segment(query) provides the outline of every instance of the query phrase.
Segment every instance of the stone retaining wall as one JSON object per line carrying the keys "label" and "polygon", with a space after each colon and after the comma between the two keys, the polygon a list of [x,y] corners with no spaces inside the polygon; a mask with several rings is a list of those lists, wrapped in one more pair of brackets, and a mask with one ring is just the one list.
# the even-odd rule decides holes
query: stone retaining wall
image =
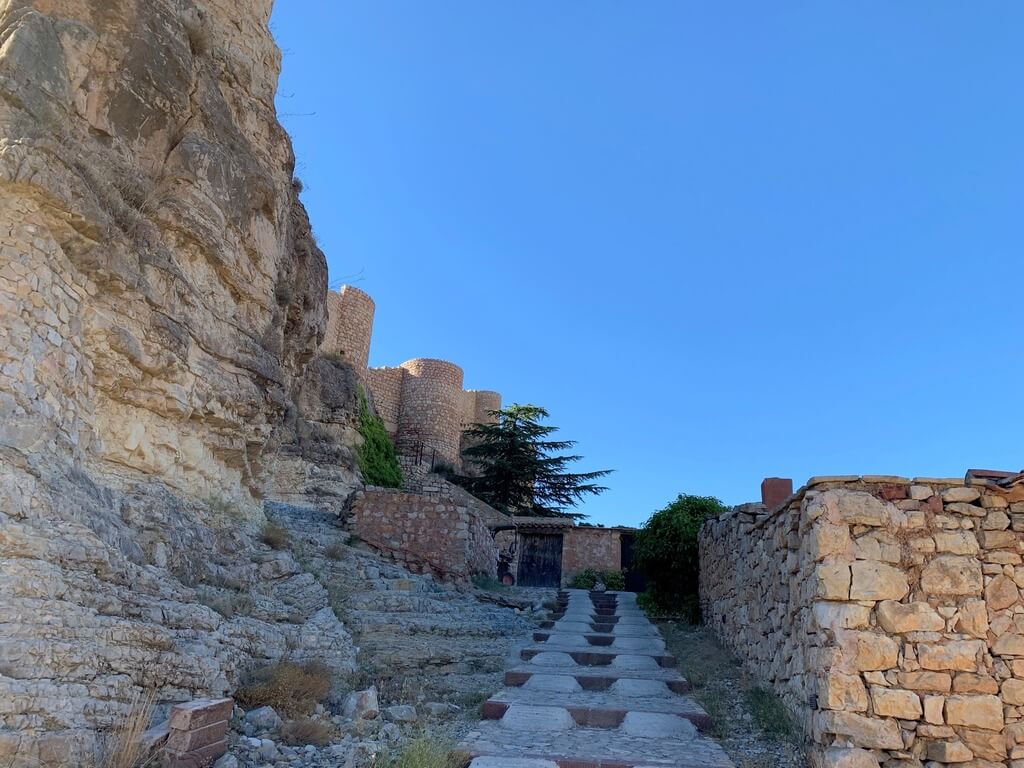
{"label": "stone retaining wall", "polygon": [[701,533],[701,598],[707,624],[737,653],[754,675],[777,691],[810,738],[814,763],[832,768],[860,768],[958,765],[979,768],[994,766],[1024,767],[1024,611],[1019,590],[1023,585],[1024,489],[967,486],[960,480],[882,477],[815,478],[777,509],[749,504],[706,524]]}
{"label": "stone retaining wall", "polygon": [[484,516],[459,493],[443,480],[438,480],[437,492],[411,492],[369,488],[354,494],[348,524],[349,530],[365,542],[415,572],[433,574],[445,580],[465,581],[476,575],[496,576],[497,550]]}

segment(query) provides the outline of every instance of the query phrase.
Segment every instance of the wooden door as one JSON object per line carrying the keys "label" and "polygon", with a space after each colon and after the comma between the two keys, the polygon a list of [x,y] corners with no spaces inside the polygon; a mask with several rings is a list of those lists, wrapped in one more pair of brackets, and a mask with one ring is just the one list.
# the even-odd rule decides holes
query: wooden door
{"label": "wooden door", "polygon": [[636,538],[631,534],[622,533],[620,537],[620,556],[621,568],[625,577],[625,590],[640,593],[646,591],[646,575],[635,567],[633,550]]}
{"label": "wooden door", "polygon": [[519,586],[534,587],[561,587],[563,534],[525,533],[520,535],[520,552],[517,582]]}

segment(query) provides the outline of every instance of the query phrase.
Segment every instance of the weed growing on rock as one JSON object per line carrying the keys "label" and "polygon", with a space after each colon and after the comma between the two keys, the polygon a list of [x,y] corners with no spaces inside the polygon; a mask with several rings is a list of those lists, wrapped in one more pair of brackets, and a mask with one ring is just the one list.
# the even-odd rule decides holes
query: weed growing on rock
{"label": "weed growing on rock", "polygon": [[478,589],[495,592],[508,589],[505,585],[493,577],[483,574],[477,574],[472,577],[472,582]]}
{"label": "weed growing on rock", "polygon": [[287,532],[279,526],[269,521],[263,527],[259,537],[261,541],[276,550],[281,550],[288,547],[290,540]]}
{"label": "weed growing on rock", "polygon": [[411,741],[407,742],[397,755],[383,753],[375,764],[375,768],[464,768],[468,763],[468,755],[452,750],[452,745],[447,741],[424,734]]}
{"label": "weed growing on rock", "polygon": [[780,739],[792,739],[794,735],[794,727],[790,717],[780,699],[775,694],[760,687],[755,686],[746,691],[746,697],[752,715],[758,726],[769,736]]}
{"label": "weed growing on rock", "polygon": [[345,545],[340,541],[335,541],[326,547],[323,554],[330,559],[335,560],[341,560],[345,554]]}
{"label": "weed growing on rock", "polygon": [[318,662],[300,664],[284,661],[272,666],[256,670],[250,677],[250,682],[237,690],[235,696],[240,705],[247,709],[262,706],[271,706],[280,716],[292,718],[308,716],[318,703],[323,702],[331,692],[332,676],[328,666]]}
{"label": "weed growing on rock", "polygon": [[158,756],[145,753],[141,737],[148,727],[152,716],[155,693],[149,692],[142,695],[137,695],[127,711],[120,717],[111,730],[104,745],[102,754],[97,761],[98,768],[143,768],[154,764]]}
{"label": "weed growing on rock", "polygon": [[307,745],[320,746],[325,746],[331,743],[338,735],[336,729],[329,723],[311,718],[300,718],[293,720],[286,721],[279,730],[279,738],[286,744],[292,746],[303,746]]}
{"label": "weed growing on rock", "polygon": [[250,615],[255,607],[255,602],[251,596],[239,592],[229,593],[218,593],[202,589],[199,593],[199,602],[215,611],[223,617],[230,620],[236,615]]}

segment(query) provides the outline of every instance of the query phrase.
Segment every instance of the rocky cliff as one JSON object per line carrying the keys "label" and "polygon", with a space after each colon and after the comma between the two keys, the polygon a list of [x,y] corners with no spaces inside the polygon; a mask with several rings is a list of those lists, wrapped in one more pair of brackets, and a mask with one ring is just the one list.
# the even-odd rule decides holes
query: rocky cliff
{"label": "rocky cliff", "polygon": [[[273,99],[281,58],[267,27],[271,0],[240,4],[223,0],[9,0],[0,3],[0,605],[0,765],[88,764],[96,730],[108,727],[142,689],[156,690],[161,702],[226,691],[254,658],[318,657],[341,669],[352,664],[351,638],[327,605],[325,590],[288,555],[258,542],[263,496],[342,498],[354,482],[352,392],[324,382],[324,359],[310,366],[325,326],[326,266],[298,197],[291,146],[275,115]],[[325,478],[315,468],[329,461]]]}

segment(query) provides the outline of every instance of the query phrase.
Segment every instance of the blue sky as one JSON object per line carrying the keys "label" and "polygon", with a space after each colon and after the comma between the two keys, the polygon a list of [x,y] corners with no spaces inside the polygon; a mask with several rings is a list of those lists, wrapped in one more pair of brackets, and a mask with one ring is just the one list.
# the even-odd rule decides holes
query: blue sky
{"label": "blue sky", "polygon": [[687,2],[370,0],[332,3],[278,0],[271,27],[285,54],[277,107],[294,143],[307,206],[334,283],[352,282],[375,296],[377,311],[371,365],[393,365],[418,355],[448,359],[464,366],[467,388],[498,389],[506,400],[542,404],[586,459],[581,468],[614,468],[608,492],[581,507],[597,523],[638,524],[680,492],[716,495],[729,504],[757,498],[761,477],[867,473],[961,476],[968,467],[1022,468],[1021,254],[1024,237],[1023,5],[1012,3]]}

